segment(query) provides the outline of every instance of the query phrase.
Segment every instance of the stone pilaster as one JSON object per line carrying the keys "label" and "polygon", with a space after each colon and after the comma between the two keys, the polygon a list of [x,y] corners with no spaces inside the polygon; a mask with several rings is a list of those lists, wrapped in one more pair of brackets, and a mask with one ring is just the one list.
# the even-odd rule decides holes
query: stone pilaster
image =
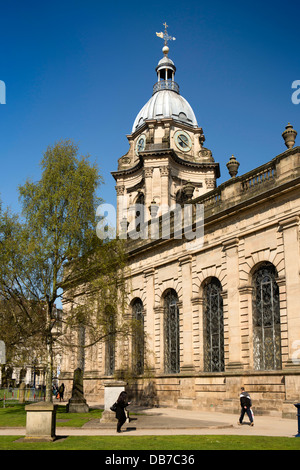
{"label": "stone pilaster", "polygon": [[239,296],[238,286],[239,274],[238,247],[239,242],[238,238],[233,238],[223,243],[223,250],[226,255],[226,266],[228,275],[227,278],[227,295],[224,299],[224,309],[225,311],[227,301],[228,315],[228,341],[229,339],[228,352],[229,356],[226,366],[226,370],[239,369],[243,368],[242,361],[242,353],[240,327]]}
{"label": "stone pilaster", "polygon": [[150,370],[155,370],[155,325],[154,302],[154,282],[155,268],[149,268],[143,271],[144,275],[146,298],[145,323],[146,329],[146,339],[147,343],[146,352],[147,355],[146,360],[147,365]]}
{"label": "stone pilaster", "polygon": [[[300,283],[299,274],[300,270],[299,249],[299,216],[293,216],[279,221],[279,226],[283,233],[285,261],[286,297],[288,332],[288,355],[289,357],[287,365],[299,367],[299,358],[300,354],[297,354],[300,348],[300,319],[299,310],[300,288]],[[298,361],[295,360],[297,355]]]}
{"label": "stone pilaster", "polygon": [[194,369],[193,362],[193,326],[192,305],[191,301],[192,293],[192,255],[185,255],[178,259],[181,272],[182,292],[183,292],[182,301],[182,327],[183,353],[181,365],[181,371],[190,371]]}

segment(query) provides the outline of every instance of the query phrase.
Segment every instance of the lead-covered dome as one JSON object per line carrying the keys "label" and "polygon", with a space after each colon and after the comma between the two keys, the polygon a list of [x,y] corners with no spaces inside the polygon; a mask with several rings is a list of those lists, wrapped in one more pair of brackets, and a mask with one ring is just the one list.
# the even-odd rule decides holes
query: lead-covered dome
{"label": "lead-covered dome", "polygon": [[171,118],[184,124],[194,127],[198,127],[196,118],[192,108],[185,98],[180,95],[178,85],[174,80],[176,69],[173,61],[167,56],[169,48],[168,47],[163,49],[164,53],[164,57],[160,60],[156,69],[158,80],[153,89],[153,95],[140,111],[136,117],[132,129],[132,133],[136,132],[144,123],[147,120],[157,120],[165,118]]}
{"label": "lead-covered dome", "polygon": [[144,106],[138,114],[133,124],[132,133],[136,131],[144,124],[145,120],[152,119],[158,120],[164,118],[171,118],[182,123],[190,125],[194,127],[198,127],[197,121],[193,110],[187,100],[176,92],[168,89],[155,92],[148,102]]}

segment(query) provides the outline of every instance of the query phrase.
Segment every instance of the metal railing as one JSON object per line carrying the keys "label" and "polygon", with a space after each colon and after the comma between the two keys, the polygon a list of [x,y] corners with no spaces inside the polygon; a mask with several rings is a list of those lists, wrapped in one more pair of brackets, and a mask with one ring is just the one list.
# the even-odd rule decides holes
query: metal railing
{"label": "metal railing", "polygon": [[153,86],[153,94],[154,94],[159,91],[164,90],[169,90],[174,91],[179,94],[179,86],[176,82],[172,81],[164,80],[162,80],[158,82]]}
{"label": "metal railing", "polygon": [[[19,401],[20,395],[20,389],[18,388],[1,388],[0,391],[0,402],[13,401]],[[25,402],[43,401],[45,397],[45,390],[30,388],[26,388],[23,392],[24,392],[24,396]]]}

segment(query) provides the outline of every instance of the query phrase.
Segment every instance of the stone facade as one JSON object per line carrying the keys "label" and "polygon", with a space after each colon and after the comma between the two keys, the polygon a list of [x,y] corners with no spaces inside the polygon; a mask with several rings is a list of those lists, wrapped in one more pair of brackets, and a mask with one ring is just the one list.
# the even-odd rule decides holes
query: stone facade
{"label": "stone facade", "polygon": [[[117,202],[117,216],[120,227],[125,220],[125,231],[129,231],[128,244],[130,274],[128,281],[128,313],[132,314],[139,305],[145,332],[144,356],[141,373],[128,383],[135,400],[147,404],[167,405],[190,409],[239,411],[239,388],[244,385],[252,396],[255,413],[272,413],[284,416],[295,416],[294,402],[300,402],[300,316],[299,312],[300,286],[299,226],[300,214],[300,147],[293,147],[295,132],[289,124],[284,135],[288,149],[269,162],[242,176],[237,176],[238,163],[233,156],[228,164],[231,178],[217,187],[216,181],[219,176],[219,165],[215,163],[210,150],[203,147],[204,138],[202,129],[195,124],[189,125],[173,116],[164,116],[154,119],[147,119],[128,137],[130,149],[119,161],[118,171],[112,173],[116,180]],[[162,239],[163,214],[176,203],[204,207],[204,230],[203,243],[199,244],[175,233],[172,215],[170,237]],[[104,401],[104,384],[112,378],[105,375],[105,345],[99,345],[86,352],[84,377],[85,397],[89,400]],[[130,229],[135,228],[136,221],[135,206],[140,201],[146,208],[139,225],[145,227],[153,222],[151,206],[156,205],[162,210],[155,215],[159,234],[156,238],[146,237],[130,237]],[[116,345],[115,371],[119,372],[132,361],[132,343]],[[77,359],[75,353],[64,359],[61,378],[67,387],[73,371],[77,366]],[[180,151],[179,135],[187,136],[185,151]]]}
{"label": "stone facade", "polygon": [[[230,179],[215,189],[192,202],[205,205],[204,234],[204,243],[201,249],[194,251],[188,249],[189,240],[128,240],[130,258],[130,306],[135,299],[141,299],[143,305],[144,325],[148,352],[146,376],[137,378],[134,387],[136,397],[146,402],[150,401],[163,405],[172,405],[188,408],[237,410],[239,405],[237,398],[240,386],[244,385],[252,395],[256,412],[269,412],[295,415],[293,403],[300,400],[300,373],[299,358],[300,318],[297,300],[300,296],[299,218],[300,212],[300,148],[296,147],[281,154],[265,165],[242,176]],[[253,276],[257,269],[265,264],[274,266],[279,290],[280,322],[280,344],[281,366],[275,370],[260,370],[255,366],[253,328]],[[221,285],[221,295],[223,303],[224,337],[224,370],[215,372],[205,371],[204,330],[204,302],[203,292],[206,281],[213,278],[218,279]],[[170,288],[178,294],[180,369],[178,373],[165,373],[164,303],[164,295]],[[85,376],[85,396],[101,401],[105,382],[104,365],[105,348],[101,346],[87,353]],[[126,349],[126,362],[130,361],[130,343]],[[116,364],[116,369],[123,367],[120,356]]]}

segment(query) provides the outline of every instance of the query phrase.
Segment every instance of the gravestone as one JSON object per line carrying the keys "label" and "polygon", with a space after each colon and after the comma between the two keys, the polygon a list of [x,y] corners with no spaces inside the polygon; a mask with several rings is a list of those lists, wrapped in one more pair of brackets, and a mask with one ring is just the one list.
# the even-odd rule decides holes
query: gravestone
{"label": "gravestone", "polygon": [[83,388],[83,374],[82,369],[78,368],[74,371],[73,384],[72,393],[72,397],[70,398],[66,407],[67,412],[74,413],[84,413],[89,412],[89,407],[84,397]]}
{"label": "gravestone", "polygon": [[52,441],[56,439],[55,431],[56,429],[56,415],[57,405],[55,405],[51,402],[40,402],[25,406],[26,416],[26,436],[23,441]]}
{"label": "gravestone", "polygon": [[109,423],[113,422],[116,423],[116,419],[115,412],[110,411],[110,408],[117,400],[121,392],[125,390],[126,382],[120,381],[109,381],[104,384],[104,411],[100,420],[100,423]]}

